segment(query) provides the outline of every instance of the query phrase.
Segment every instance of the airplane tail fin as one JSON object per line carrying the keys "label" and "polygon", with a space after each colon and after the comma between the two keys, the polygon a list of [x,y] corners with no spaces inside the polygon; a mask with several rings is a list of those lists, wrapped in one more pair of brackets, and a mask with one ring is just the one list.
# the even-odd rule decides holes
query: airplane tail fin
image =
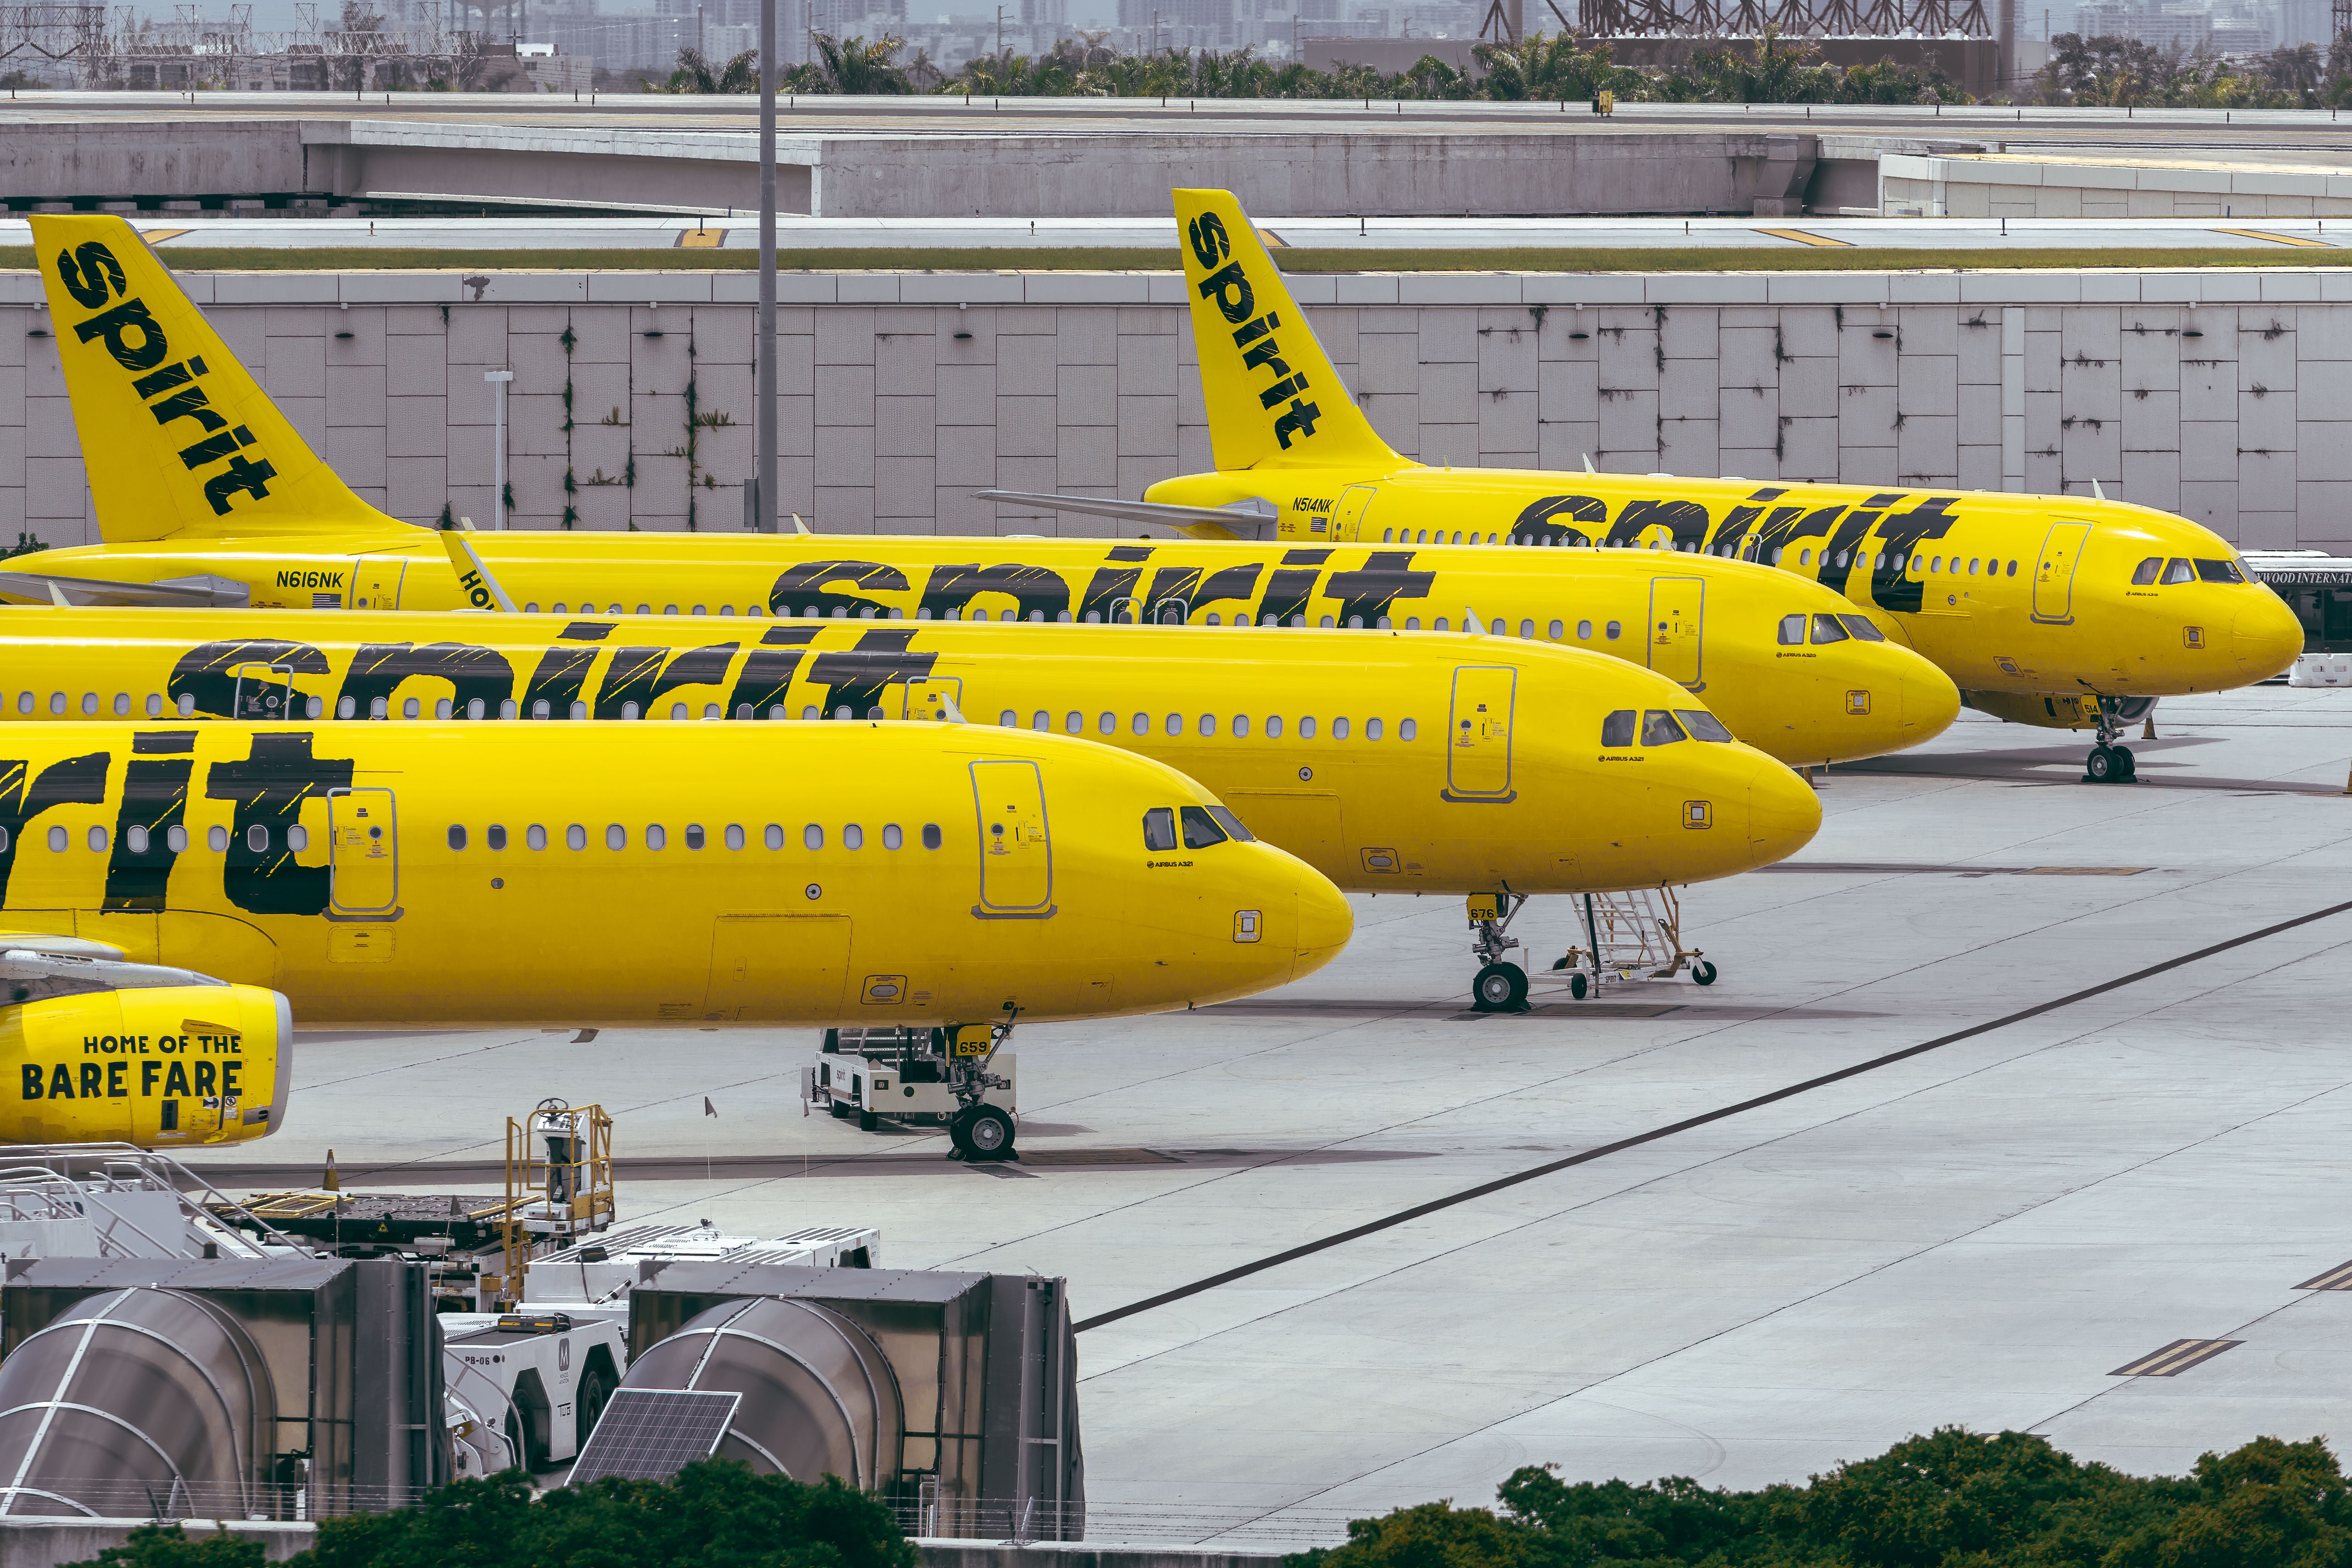
{"label": "airplane tail fin", "polygon": [[1173,195],[1215,466],[1225,471],[1265,465],[1296,466],[1401,462],[1366,419],[1315,335],[1237,199],[1225,190],[1177,189]]}
{"label": "airplane tail fin", "polygon": [[120,216],[35,216],[32,226],[34,247],[102,536],[109,543],[153,540],[182,533],[231,535],[350,531],[376,534],[407,526],[364,502],[310,449],[136,231]]}

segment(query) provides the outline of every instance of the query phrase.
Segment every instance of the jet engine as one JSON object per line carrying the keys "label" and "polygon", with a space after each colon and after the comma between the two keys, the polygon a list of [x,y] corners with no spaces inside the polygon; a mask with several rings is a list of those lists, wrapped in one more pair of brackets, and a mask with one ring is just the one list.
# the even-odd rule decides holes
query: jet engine
{"label": "jet engine", "polygon": [[287,997],[268,988],[213,982],[189,973],[15,949],[0,939],[0,1142],[25,1143],[125,1142],[150,1148],[247,1141],[268,1135],[283,1120],[290,1079],[291,1016]]}

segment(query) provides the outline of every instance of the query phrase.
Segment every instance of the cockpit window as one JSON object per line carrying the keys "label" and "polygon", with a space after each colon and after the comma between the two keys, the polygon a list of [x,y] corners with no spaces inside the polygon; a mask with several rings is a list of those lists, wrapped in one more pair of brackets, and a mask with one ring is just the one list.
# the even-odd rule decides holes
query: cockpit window
{"label": "cockpit window", "polygon": [[1209,814],[1232,839],[1238,842],[1255,842],[1255,837],[1243,822],[1228,809],[1221,805],[1213,805],[1206,808]]}
{"label": "cockpit window", "polygon": [[1143,817],[1143,832],[1147,850],[1156,852],[1173,851],[1177,846],[1176,814],[1172,808],[1157,807],[1148,809]]}
{"label": "cockpit window", "polygon": [[1643,711],[1642,729],[1642,743],[1647,747],[1675,743],[1688,739],[1686,734],[1671,711],[1652,710]]}
{"label": "cockpit window", "polygon": [[1605,748],[1622,748],[1633,744],[1636,729],[1636,714],[1633,710],[1613,710],[1605,716],[1601,728],[1601,743]]}
{"label": "cockpit window", "polygon": [[2163,566],[2163,559],[2159,557],[2149,557],[2139,563],[2133,574],[2132,581],[2134,585],[2153,585],[2157,584]]}
{"label": "cockpit window", "polygon": [[1829,644],[1849,639],[1849,634],[1837,616],[1831,614],[1822,613],[1812,615],[1811,641],[1815,645]]}
{"label": "cockpit window", "polygon": [[1702,742],[1730,742],[1735,737],[1714,714],[1705,710],[1675,710],[1675,715],[1692,736]]}
{"label": "cockpit window", "polygon": [[1801,614],[1784,616],[1779,622],[1778,641],[1781,646],[1801,646],[1804,640],[1807,617]]}
{"label": "cockpit window", "polygon": [[2190,562],[2185,559],[2174,558],[2168,561],[2160,582],[2168,585],[2190,583],[2195,580],[2195,573]]}
{"label": "cockpit window", "polygon": [[2228,560],[2210,560],[2201,558],[2195,561],[2199,580],[2209,583],[2241,584],[2245,581],[2244,575],[2235,562]]}
{"label": "cockpit window", "polygon": [[1192,849],[1202,849],[1225,841],[1229,836],[1205,807],[1188,805],[1180,809],[1184,847]]}
{"label": "cockpit window", "polygon": [[1866,616],[1853,614],[1844,614],[1838,616],[1840,621],[1855,639],[1869,642],[1882,642],[1885,640],[1884,636]]}

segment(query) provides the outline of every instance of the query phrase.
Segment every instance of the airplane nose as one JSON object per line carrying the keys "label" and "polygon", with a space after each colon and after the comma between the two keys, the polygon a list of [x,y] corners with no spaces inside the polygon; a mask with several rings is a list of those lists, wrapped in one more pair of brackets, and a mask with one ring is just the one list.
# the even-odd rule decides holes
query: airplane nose
{"label": "airplane nose", "polygon": [[1791,769],[1759,756],[1760,766],[1750,783],[1748,792],[1748,828],[1751,868],[1771,864],[1790,857],[1810,841],[1818,830],[1823,816],[1817,792]]}
{"label": "airplane nose", "polygon": [[1958,687],[1943,670],[1924,658],[1914,657],[1914,668],[1906,669],[1899,686],[1899,720],[1905,746],[1918,744],[1941,733],[1956,721],[1961,702]]}
{"label": "airplane nose", "polygon": [[1345,896],[1327,879],[1302,864],[1296,896],[1295,951],[1293,979],[1301,978],[1318,970],[1339,954],[1353,935],[1353,912]]}
{"label": "airplane nose", "polygon": [[2273,593],[2264,590],[2260,596],[2268,603],[2251,604],[2238,614],[2232,631],[2232,650],[2241,681],[2251,683],[2284,672],[2305,649],[2305,631],[2292,608]]}

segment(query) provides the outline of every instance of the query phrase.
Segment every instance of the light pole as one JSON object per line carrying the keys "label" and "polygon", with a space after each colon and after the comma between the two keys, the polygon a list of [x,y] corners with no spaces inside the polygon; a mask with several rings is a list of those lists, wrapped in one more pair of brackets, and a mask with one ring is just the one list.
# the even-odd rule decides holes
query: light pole
{"label": "light pole", "polygon": [[504,531],[507,528],[505,425],[508,386],[515,377],[511,369],[485,372],[484,380],[491,385],[494,404],[494,507],[495,531]]}
{"label": "light pole", "polygon": [[776,280],[777,197],[776,180],[777,0],[761,0],[760,29],[760,186],[761,199],[759,281],[755,377],[756,473],[750,524],[757,532],[774,533],[778,502]]}

